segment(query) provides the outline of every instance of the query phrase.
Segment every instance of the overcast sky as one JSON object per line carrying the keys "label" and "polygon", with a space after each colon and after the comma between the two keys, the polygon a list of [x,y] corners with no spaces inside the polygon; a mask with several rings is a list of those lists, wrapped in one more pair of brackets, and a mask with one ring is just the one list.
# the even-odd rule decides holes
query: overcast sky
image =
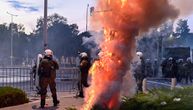
{"label": "overcast sky", "polygon": [[[17,15],[19,16],[13,18],[15,23],[24,24],[24,25],[26,28],[26,32],[28,32],[28,33],[34,29],[38,18],[41,16],[43,16],[43,4],[44,0],[0,0],[0,23],[10,23],[11,19],[10,15],[7,14],[7,12]],[[49,6],[48,15],[50,15],[54,13],[57,13],[67,18],[70,24],[71,23],[77,23],[79,27],[80,30],[83,31],[85,30],[85,17],[87,4],[89,4],[92,6],[94,6],[94,1],[96,0],[48,0],[49,3],[48,4]],[[193,15],[188,17],[189,21],[189,24],[191,28],[191,31],[193,31]]]}

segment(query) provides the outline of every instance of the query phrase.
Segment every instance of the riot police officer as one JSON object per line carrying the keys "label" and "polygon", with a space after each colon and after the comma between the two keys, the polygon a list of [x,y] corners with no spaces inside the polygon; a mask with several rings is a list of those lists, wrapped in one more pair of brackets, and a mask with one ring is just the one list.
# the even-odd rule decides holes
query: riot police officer
{"label": "riot police officer", "polygon": [[165,58],[163,58],[161,64],[162,75],[164,78],[168,77],[168,72],[167,69],[168,71],[167,66],[168,60]]}
{"label": "riot police officer", "polygon": [[166,69],[167,69],[169,79],[170,78],[176,78],[177,72],[178,70],[176,60],[173,58],[171,56],[168,60]]}
{"label": "riot police officer", "polygon": [[56,88],[56,84],[55,80],[56,76],[56,70],[59,69],[58,63],[54,60],[53,59],[53,54],[52,50],[48,49],[47,50],[46,48],[44,57],[40,63],[39,68],[40,83],[41,93],[41,103],[40,101],[41,108],[44,108],[45,104],[45,100],[47,92],[47,86],[49,85],[52,95],[53,101],[54,106],[56,106],[60,103],[59,102],[57,99]]}
{"label": "riot police officer", "polygon": [[192,66],[193,68],[192,64],[193,65],[190,58],[187,58],[187,59],[184,65],[185,71],[185,76],[186,84],[188,84],[189,80],[192,84]]}
{"label": "riot police officer", "polygon": [[141,52],[137,52],[136,55],[138,56],[139,60],[136,65],[135,69],[134,70],[134,74],[135,72],[134,76],[136,80],[138,90],[136,91],[141,92],[142,92],[142,84],[143,80],[146,76],[145,75],[145,62],[143,57],[143,53]]}
{"label": "riot police officer", "polygon": [[151,59],[146,59],[145,66],[145,76],[148,77],[153,77],[153,69],[152,64],[150,60]]}
{"label": "riot police officer", "polygon": [[84,96],[83,91],[84,93],[83,88],[84,87],[89,87],[89,85],[87,81],[88,77],[89,69],[91,66],[90,60],[86,52],[84,52],[80,54],[80,65],[81,79],[79,83],[78,82],[79,95],[78,96],[83,98]]}
{"label": "riot police officer", "polygon": [[157,77],[158,75],[159,67],[158,60],[156,59],[154,59],[153,68],[153,77]]}
{"label": "riot police officer", "polygon": [[181,82],[184,77],[185,77],[184,74],[184,69],[185,71],[184,67],[184,63],[183,59],[178,59],[178,64],[177,62],[178,70],[176,78],[177,78],[177,82]]}

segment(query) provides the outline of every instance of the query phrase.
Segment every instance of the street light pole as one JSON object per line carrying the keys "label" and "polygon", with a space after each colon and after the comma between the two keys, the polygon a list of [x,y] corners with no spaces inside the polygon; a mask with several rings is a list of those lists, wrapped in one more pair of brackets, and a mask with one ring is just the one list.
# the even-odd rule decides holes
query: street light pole
{"label": "street light pole", "polygon": [[11,31],[11,42],[10,40],[11,46],[10,44],[11,48],[11,52],[10,50],[11,55],[10,58],[11,62],[11,66],[13,66],[13,57],[14,59],[13,54],[13,32],[12,28],[13,22],[13,17],[17,17],[19,15],[15,15],[11,13],[7,12],[7,15],[8,13],[11,17],[11,21],[10,25]]}
{"label": "street light pole", "polygon": [[86,33],[88,30],[88,16],[89,4],[87,4],[86,13]]}
{"label": "street light pole", "polygon": [[[157,30],[158,34],[158,38],[157,41],[158,39],[157,44],[157,53],[158,61],[158,65],[161,65],[163,56],[163,37],[164,37],[162,28],[158,28]],[[161,71],[159,66],[158,68],[159,70],[158,75],[161,76],[161,72],[159,71]]]}
{"label": "street light pole", "polygon": [[47,33],[47,9],[48,1],[46,0],[44,0],[44,17],[43,30],[44,46],[44,49],[47,49],[48,47],[48,39],[47,36],[48,38]]}

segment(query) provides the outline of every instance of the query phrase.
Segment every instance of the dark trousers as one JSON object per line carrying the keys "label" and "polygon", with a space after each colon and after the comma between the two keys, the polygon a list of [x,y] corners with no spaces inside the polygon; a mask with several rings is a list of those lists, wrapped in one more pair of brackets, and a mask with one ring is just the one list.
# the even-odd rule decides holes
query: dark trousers
{"label": "dark trousers", "polygon": [[185,77],[186,83],[187,85],[189,82],[189,80],[192,84],[192,77],[189,72]]}
{"label": "dark trousers", "polygon": [[83,97],[84,96],[83,91],[83,87],[89,87],[89,85],[87,81],[88,77],[88,73],[81,73],[81,79],[78,83],[78,85],[79,95]]}
{"label": "dark trousers", "polygon": [[143,79],[139,79],[138,81],[137,79],[137,92],[142,92],[143,90],[142,89],[143,83]]}
{"label": "dark trousers", "polygon": [[49,84],[49,86],[50,90],[52,94],[53,99],[53,103],[55,103],[57,101],[56,86],[55,78],[50,77],[52,78],[41,77],[43,78],[40,78],[40,85],[41,91],[40,89],[41,95],[41,105],[44,105],[45,104],[45,100],[47,92],[47,88]]}

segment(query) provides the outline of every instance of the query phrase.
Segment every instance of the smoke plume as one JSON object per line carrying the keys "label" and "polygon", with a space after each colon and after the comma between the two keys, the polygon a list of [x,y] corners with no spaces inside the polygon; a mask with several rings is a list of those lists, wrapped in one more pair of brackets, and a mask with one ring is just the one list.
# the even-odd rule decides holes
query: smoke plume
{"label": "smoke plume", "polygon": [[[91,86],[87,90],[86,94],[85,103],[82,108],[84,110],[89,110],[95,105],[100,105],[111,110],[114,109],[118,109],[120,100],[120,95],[122,87],[123,81],[124,76],[128,73],[131,61],[135,53],[135,40],[137,36],[141,33],[146,32],[152,27],[156,27],[163,23],[169,19],[175,19],[178,15],[179,12],[171,5],[168,0],[98,0],[97,3],[96,10],[92,18],[92,24],[94,30],[102,28],[104,29],[104,40],[100,44],[101,51],[99,54],[100,59],[95,62],[90,70],[92,77]],[[132,75],[130,74],[127,78],[132,82]],[[133,84],[128,84],[131,89]]]}
{"label": "smoke plume", "polygon": [[193,8],[192,3],[193,5],[193,0],[171,0],[171,2],[174,6],[180,10],[180,16],[185,17],[183,16],[188,16],[193,13]]}
{"label": "smoke plume", "polygon": [[90,55],[93,59],[97,59],[98,57],[98,53],[100,49],[100,45],[99,47],[101,41],[103,41],[103,36],[102,38],[103,34],[103,31],[99,31],[101,32],[90,32],[92,36],[88,38],[89,37],[83,37],[82,41],[83,41],[82,45],[89,49],[91,54]]}

